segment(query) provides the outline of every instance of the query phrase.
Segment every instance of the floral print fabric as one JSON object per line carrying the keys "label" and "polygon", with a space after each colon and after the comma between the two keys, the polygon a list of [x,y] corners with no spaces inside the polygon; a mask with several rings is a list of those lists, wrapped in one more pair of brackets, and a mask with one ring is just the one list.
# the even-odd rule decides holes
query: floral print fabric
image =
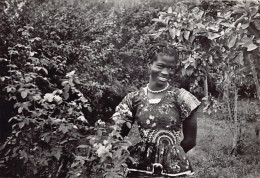
{"label": "floral print fabric", "polygon": [[134,122],[137,122],[141,138],[141,142],[129,148],[130,153],[133,159],[127,163],[129,172],[136,172],[148,174],[157,174],[171,176],[188,175],[193,173],[189,161],[180,144],[180,140],[182,127],[182,123],[191,113],[195,109],[200,105],[198,99],[189,92],[184,89],[170,87],[163,98],[157,103],[150,103],[143,87],[140,91],[133,92],[128,94],[117,107],[115,113],[112,117],[116,123],[117,129],[121,131],[121,135],[123,136],[127,135]]}

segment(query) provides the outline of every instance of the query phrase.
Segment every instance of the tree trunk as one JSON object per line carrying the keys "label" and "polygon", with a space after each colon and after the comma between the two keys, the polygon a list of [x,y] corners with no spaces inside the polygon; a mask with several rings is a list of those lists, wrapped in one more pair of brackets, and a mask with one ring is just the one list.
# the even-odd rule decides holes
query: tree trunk
{"label": "tree trunk", "polygon": [[260,100],[260,86],[259,81],[257,76],[257,72],[255,68],[254,62],[251,56],[251,54],[247,54],[246,57],[248,60],[250,64],[251,69],[253,76],[254,82],[256,87],[257,95],[258,100]]}
{"label": "tree trunk", "polygon": [[204,83],[204,97],[207,97],[208,99],[208,81],[207,76],[205,76]]}
{"label": "tree trunk", "polygon": [[239,139],[239,124],[237,114],[238,109],[237,111],[238,92],[238,88],[236,86],[235,90],[234,105],[234,126],[235,128],[233,138],[233,143],[232,147],[231,154],[236,154],[237,152],[238,143]]}
{"label": "tree trunk", "polygon": [[208,98],[208,63],[206,66],[206,72],[204,80],[204,97]]}

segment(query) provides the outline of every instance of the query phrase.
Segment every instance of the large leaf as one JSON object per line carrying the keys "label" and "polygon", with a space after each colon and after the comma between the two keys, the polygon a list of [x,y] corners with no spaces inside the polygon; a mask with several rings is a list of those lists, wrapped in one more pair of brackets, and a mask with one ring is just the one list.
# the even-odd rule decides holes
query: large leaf
{"label": "large leaf", "polygon": [[239,63],[241,66],[244,65],[244,59],[243,54],[241,51],[237,56],[236,59],[238,64]]}
{"label": "large leaf", "polygon": [[62,149],[60,148],[56,148],[58,149],[53,149],[51,155],[53,156],[58,160],[59,160],[62,154]]}
{"label": "large leaf", "polygon": [[181,33],[180,29],[176,29],[176,36],[180,36],[180,31]]}
{"label": "large leaf", "polygon": [[209,32],[208,35],[208,39],[212,40],[220,37],[221,36],[223,35],[219,33],[213,33]]}
{"label": "large leaf", "polygon": [[53,100],[54,95],[51,93],[46,93],[44,96],[44,100],[47,100],[48,102],[52,102]]}
{"label": "large leaf", "polygon": [[228,47],[231,48],[235,45],[237,39],[237,35],[235,34],[231,36],[228,43]]}
{"label": "large leaf", "polygon": [[253,22],[254,25],[257,30],[260,31],[260,19],[255,19]]}
{"label": "large leaf", "polygon": [[187,41],[189,39],[190,31],[184,31],[184,37]]}
{"label": "large leaf", "polygon": [[19,128],[22,129],[24,127],[25,123],[26,122],[21,121],[23,122],[19,122]]}
{"label": "large leaf", "polygon": [[174,28],[170,28],[169,31],[171,38],[174,39],[176,35],[176,29]]}
{"label": "large leaf", "polygon": [[251,51],[257,48],[258,46],[252,43],[247,47],[247,51]]}
{"label": "large leaf", "polygon": [[250,15],[253,16],[258,12],[258,6],[257,6],[250,8]]}
{"label": "large leaf", "polygon": [[28,91],[27,90],[23,90],[21,93],[22,98],[26,98],[28,94]]}
{"label": "large leaf", "polygon": [[169,7],[167,12],[169,13],[173,13],[172,7]]}
{"label": "large leaf", "polygon": [[233,22],[232,24],[227,22],[222,22],[219,24],[226,27],[233,28],[234,26]]}
{"label": "large leaf", "polygon": [[164,24],[164,25],[168,25],[167,24],[165,21],[165,20],[157,18],[153,18],[155,19],[152,19],[152,21]]}

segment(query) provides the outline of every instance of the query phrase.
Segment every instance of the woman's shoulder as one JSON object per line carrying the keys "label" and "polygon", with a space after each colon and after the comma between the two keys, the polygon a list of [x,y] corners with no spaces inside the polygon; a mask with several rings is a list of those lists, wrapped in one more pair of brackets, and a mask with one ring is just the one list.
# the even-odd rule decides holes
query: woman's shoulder
{"label": "woman's shoulder", "polygon": [[132,98],[141,94],[145,92],[144,91],[143,88],[139,88],[141,89],[137,89],[133,91],[127,92],[129,93],[125,96]]}
{"label": "woman's shoulder", "polygon": [[178,104],[183,105],[181,104],[185,103],[192,106],[192,108],[197,107],[199,104],[200,106],[200,101],[198,100],[196,96],[195,96],[190,92],[183,88],[173,87],[169,90],[170,94],[171,92],[175,98],[175,100],[176,100]]}
{"label": "woman's shoulder", "polygon": [[173,94],[177,97],[181,97],[181,98],[186,95],[194,95],[192,93],[183,88],[174,86],[171,86],[168,91],[169,93]]}
{"label": "woman's shoulder", "polygon": [[133,101],[139,100],[143,97],[141,96],[144,96],[144,89],[142,88],[138,89],[137,89],[133,91],[130,91],[125,97],[125,99]]}
{"label": "woman's shoulder", "polygon": [[178,97],[182,91],[183,93],[184,89],[186,91],[185,89],[178,87],[174,86],[170,86],[169,91],[168,89],[168,93],[174,96],[174,97]]}

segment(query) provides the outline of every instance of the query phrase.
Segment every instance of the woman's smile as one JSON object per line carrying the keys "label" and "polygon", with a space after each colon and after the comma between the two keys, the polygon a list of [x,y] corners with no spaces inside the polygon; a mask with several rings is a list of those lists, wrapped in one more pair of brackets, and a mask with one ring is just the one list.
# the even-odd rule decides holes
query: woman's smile
{"label": "woman's smile", "polygon": [[169,77],[162,76],[158,76],[158,79],[163,82],[167,82],[169,79]]}

